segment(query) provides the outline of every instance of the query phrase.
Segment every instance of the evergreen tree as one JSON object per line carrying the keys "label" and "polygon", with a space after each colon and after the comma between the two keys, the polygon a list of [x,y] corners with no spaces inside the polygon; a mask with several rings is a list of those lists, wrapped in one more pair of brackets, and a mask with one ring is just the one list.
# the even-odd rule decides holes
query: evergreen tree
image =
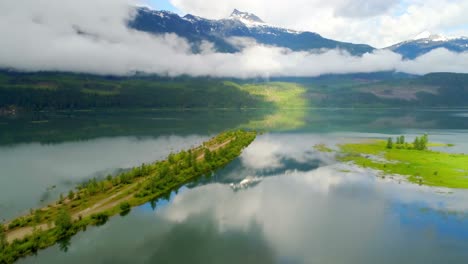
{"label": "evergreen tree", "polygon": [[121,202],[119,205],[120,208],[122,212],[126,212],[130,211],[131,207],[131,205],[127,202]]}
{"label": "evergreen tree", "polygon": [[170,155],[169,153],[168,160],[170,164],[174,164],[175,162],[175,156],[172,152]]}
{"label": "evergreen tree", "polygon": [[390,136],[390,138],[388,138],[387,143],[387,147],[386,145],[387,149],[392,149],[393,147],[393,140]]}
{"label": "evergreen tree", "polygon": [[402,135],[400,137],[400,144],[405,144],[405,137],[406,136]]}
{"label": "evergreen tree", "polygon": [[62,235],[66,234],[68,230],[72,227],[72,219],[70,213],[67,209],[62,208],[58,213],[58,214],[55,221],[56,228],[57,228],[60,235]]}
{"label": "evergreen tree", "polygon": [[414,149],[419,150],[420,148],[420,139],[417,137],[416,137],[413,143],[414,147]]}
{"label": "evergreen tree", "polygon": [[207,148],[205,148],[204,155],[205,160],[208,162],[210,162],[212,159],[212,155],[211,151]]}
{"label": "evergreen tree", "polygon": [[6,231],[5,230],[3,224],[0,224],[0,250],[4,249],[7,245]]}
{"label": "evergreen tree", "polygon": [[428,136],[429,135],[425,134],[421,137],[420,142],[420,150],[426,150],[427,148],[428,140]]}
{"label": "evergreen tree", "polygon": [[30,241],[31,241],[31,247],[33,252],[38,252],[36,251],[40,248],[41,238],[42,240],[41,234],[41,230],[35,227],[34,226],[33,231]]}
{"label": "evergreen tree", "polygon": [[186,163],[188,167],[192,167],[193,163],[193,154],[191,150],[189,150],[185,158],[186,159],[185,163]]}
{"label": "evergreen tree", "polygon": [[169,173],[169,165],[168,167],[167,163],[163,163],[161,166],[160,170],[159,171],[159,178],[161,178],[161,179],[166,177]]}
{"label": "evergreen tree", "polygon": [[41,219],[41,213],[40,215],[41,210],[39,209],[35,211],[34,214],[34,220],[36,224],[40,223]]}
{"label": "evergreen tree", "polygon": [[69,200],[73,200],[75,196],[75,192],[74,194],[73,190],[70,190],[68,196]]}
{"label": "evergreen tree", "polygon": [[400,137],[396,137],[396,143],[397,145],[401,144],[400,139]]}

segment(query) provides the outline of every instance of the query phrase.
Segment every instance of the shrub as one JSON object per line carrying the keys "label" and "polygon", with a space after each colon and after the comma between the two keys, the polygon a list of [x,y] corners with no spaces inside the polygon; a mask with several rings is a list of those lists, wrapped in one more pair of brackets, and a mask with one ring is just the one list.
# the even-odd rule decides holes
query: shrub
{"label": "shrub", "polygon": [[99,213],[91,215],[91,219],[95,222],[96,225],[102,225],[106,223],[109,217],[107,213],[102,212],[100,213]]}
{"label": "shrub", "polygon": [[75,198],[75,194],[71,189],[68,194],[68,198],[69,200],[73,200]]}
{"label": "shrub", "polygon": [[130,210],[131,208],[130,204],[127,202],[121,202],[119,206],[121,211],[124,212],[126,212]]}

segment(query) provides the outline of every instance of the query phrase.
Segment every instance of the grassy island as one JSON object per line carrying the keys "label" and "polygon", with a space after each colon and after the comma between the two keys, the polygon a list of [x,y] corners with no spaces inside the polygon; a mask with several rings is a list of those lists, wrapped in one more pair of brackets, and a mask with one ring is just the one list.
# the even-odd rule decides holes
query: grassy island
{"label": "grassy island", "polygon": [[450,146],[450,145],[430,143],[426,134],[415,139],[412,143],[405,142],[403,136],[399,137],[394,141],[393,139],[383,140],[371,140],[359,143],[351,143],[340,145],[340,152],[338,156],[339,160],[345,162],[352,162],[358,166],[371,168],[379,170],[386,174],[398,174],[406,176],[410,182],[432,186],[455,188],[468,188],[468,155],[439,152],[430,150],[429,147],[438,146]]}
{"label": "grassy island", "polygon": [[241,151],[255,139],[257,133],[239,130],[222,133],[198,147],[171,155],[165,160],[139,166],[115,176],[109,176],[105,179],[92,179],[78,186],[66,195],[61,195],[56,202],[45,207],[30,211],[30,213],[7,222],[4,226],[0,224],[0,263],[11,263],[22,257],[35,253],[39,250],[60,243],[67,244],[70,237],[91,225],[102,225],[112,216],[118,214],[125,215],[134,207],[157,199],[166,196],[183,185],[224,166],[240,155]]}

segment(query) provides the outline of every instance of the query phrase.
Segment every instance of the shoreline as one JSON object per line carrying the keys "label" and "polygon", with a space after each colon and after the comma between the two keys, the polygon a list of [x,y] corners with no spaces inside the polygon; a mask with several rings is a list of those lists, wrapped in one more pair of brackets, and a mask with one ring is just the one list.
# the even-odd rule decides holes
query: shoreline
{"label": "shoreline", "polygon": [[256,132],[238,130],[222,133],[194,148],[174,154],[170,154],[166,160],[145,164],[101,181],[94,179],[77,187],[77,192],[71,190],[67,197],[61,196],[57,202],[30,212],[30,214],[16,218],[8,222],[8,229],[4,230],[6,237],[6,246],[1,247],[0,263],[12,263],[18,259],[29,255],[67,239],[91,225],[103,225],[111,216],[128,213],[132,208],[160,198],[188,183],[213,171],[223,167],[239,156],[244,148],[256,139]]}

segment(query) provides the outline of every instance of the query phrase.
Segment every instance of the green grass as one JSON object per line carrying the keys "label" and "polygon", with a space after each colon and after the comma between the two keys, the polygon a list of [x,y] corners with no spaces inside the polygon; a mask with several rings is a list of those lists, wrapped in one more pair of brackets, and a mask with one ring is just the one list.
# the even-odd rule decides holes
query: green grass
{"label": "green grass", "polygon": [[[341,153],[340,161],[353,162],[359,166],[371,168],[379,170],[387,174],[396,174],[405,175],[410,182],[432,186],[455,188],[468,188],[468,155],[462,154],[455,154],[425,150],[423,151],[411,149],[386,149],[386,141],[378,140],[374,140],[360,143],[353,143],[340,145]],[[384,161],[374,159],[368,155],[375,155],[384,159]],[[447,146],[444,144],[432,144],[428,146]]]}
{"label": "green grass", "polygon": [[273,113],[260,120],[254,120],[243,126],[252,129],[271,129],[288,130],[300,128],[305,125],[306,109],[311,106],[306,96],[306,90],[302,85],[294,83],[276,82],[253,84],[245,84],[241,85],[231,82],[225,82],[225,85],[231,85],[237,87],[242,91],[249,93],[249,94],[254,97],[260,98],[265,104],[260,107],[273,106],[275,110]]}
{"label": "green grass", "polygon": [[274,82],[270,83],[254,84],[246,84],[241,86],[240,89],[249,93],[249,94],[263,97],[265,101],[274,103],[276,107],[284,109],[287,108],[293,108],[295,109],[308,107],[309,105],[305,96],[306,89],[302,86],[296,83]]}

